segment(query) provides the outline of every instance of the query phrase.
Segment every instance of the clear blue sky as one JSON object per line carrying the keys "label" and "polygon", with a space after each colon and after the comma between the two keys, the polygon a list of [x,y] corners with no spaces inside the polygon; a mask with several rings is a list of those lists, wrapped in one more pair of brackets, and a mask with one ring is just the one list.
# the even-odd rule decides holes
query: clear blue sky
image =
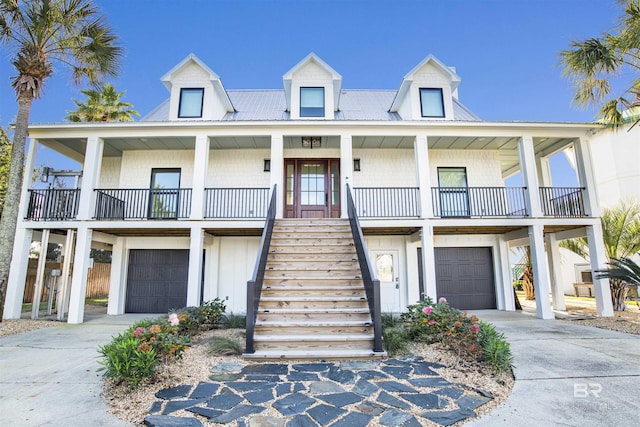
{"label": "clear blue sky", "polygon": [[[615,0],[432,0],[412,1],[264,0],[260,1],[162,0],[97,0],[120,39],[125,55],[120,75],[112,81],[118,90],[126,90],[125,99],[144,115],[169,96],[159,78],[192,51],[220,76],[227,89],[282,88],[282,75],[312,50],[343,76],[343,88],[366,88],[397,89],[404,75],[430,53],[446,64],[455,67],[461,79],[460,100],[483,119],[502,121],[591,121],[595,112],[579,110],[571,105],[572,91],[570,82],[562,77],[557,54],[575,39],[596,36],[614,26],[619,12]],[[46,81],[43,99],[34,102],[31,123],[60,122],[73,105],[71,98],[83,98],[62,67],[57,66],[55,76]],[[0,124],[6,126],[16,115],[15,96],[8,82],[14,72],[5,49],[0,63]]]}

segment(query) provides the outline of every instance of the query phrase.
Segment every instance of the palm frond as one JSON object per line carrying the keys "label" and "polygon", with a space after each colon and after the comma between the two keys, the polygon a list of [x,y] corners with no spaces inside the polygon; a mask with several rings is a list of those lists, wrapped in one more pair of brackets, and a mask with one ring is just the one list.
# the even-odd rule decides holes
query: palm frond
{"label": "palm frond", "polygon": [[625,257],[614,258],[609,262],[610,268],[596,271],[596,278],[618,279],[629,285],[636,286],[640,286],[640,266],[630,259]]}

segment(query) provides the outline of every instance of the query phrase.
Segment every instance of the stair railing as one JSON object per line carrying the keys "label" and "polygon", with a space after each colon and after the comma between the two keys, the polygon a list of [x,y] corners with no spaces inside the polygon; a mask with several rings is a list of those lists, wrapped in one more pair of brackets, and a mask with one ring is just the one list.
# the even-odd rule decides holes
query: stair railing
{"label": "stair railing", "polygon": [[357,212],[353,199],[349,185],[347,183],[346,188],[348,217],[361,272],[374,329],[374,352],[383,352],[382,339],[381,307],[380,294],[380,281],[376,279],[375,274],[368,256],[361,227],[359,223]]}
{"label": "stair railing", "polygon": [[252,278],[247,283],[247,301],[246,324],[246,344],[245,353],[249,354],[255,352],[254,341],[254,333],[265,272],[272,234],[276,216],[277,198],[277,185],[274,185],[271,196],[260,244],[257,258]]}

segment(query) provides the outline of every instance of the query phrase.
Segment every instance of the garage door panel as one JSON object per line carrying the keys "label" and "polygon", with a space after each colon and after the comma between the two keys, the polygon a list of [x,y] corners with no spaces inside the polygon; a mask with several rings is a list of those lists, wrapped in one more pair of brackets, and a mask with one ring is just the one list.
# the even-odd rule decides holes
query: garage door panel
{"label": "garage door panel", "polygon": [[445,297],[451,306],[462,310],[479,309],[496,309],[492,253],[489,247],[472,248],[435,248],[436,274],[436,281],[437,293],[439,297]]}
{"label": "garage door panel", "polygon": [[132,313],[165,313],[172,308],[176,309],[186,307],[189,250],[131,250],[129,256],[129,266],[127,278],[127,288],[125,312]]}

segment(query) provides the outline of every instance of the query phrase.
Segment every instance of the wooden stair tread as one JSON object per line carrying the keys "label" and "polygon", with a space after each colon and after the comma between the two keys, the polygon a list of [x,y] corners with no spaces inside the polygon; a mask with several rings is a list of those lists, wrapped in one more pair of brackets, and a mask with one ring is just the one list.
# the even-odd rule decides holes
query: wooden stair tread
{"label": "wooden stair tread", "polygon": [[302,342],[319,341],[369,341],[374,339],[374,334],[332,334],[308,336],[292,335],[264,335],[254,334],[254,341],[298,341]]}
{"label": "wooden stair tread", "polygon": [[254,353],[247,353],[243,354],[243,358],[250,359],[340,359],[344,360],[355,359],[367,359],[378,358],[380,359],[388,357],[386,352],[375,352],[372,350],[363,350],[333,349],[331,350],[294,351],[290,350],[285,351],[273,350],[258,350]]}
{"label": "wooden stair tread", "polygon": [[277,297],[261,297],[261,301],[280,301],[284,302],[297,301],[303,302],[308,301],[308,302],[321,301],[331,302],[344,301],[359,301],[366,300],[366,296],[310,296],[301,297],[291,296],[285,296]]}
{"label": "wooden stair tread", "polygon": [[266,321],[260,322],[258,326],[267,326],[271,327],[278,326],[288,327],[286,326],[297,327],[303,326],[316,327],[320,327],[325,326],[329,327],[334,326],[372,326],[372,322],[366,321],[350,320],[328,321],[325,320],[319,321],[308,320],[303,322],[295,322],[289,321],[285,322],[281,321]]}
{"label": "wooden stair tread", "polygon": [[269,308],[267,309],[261,309],[257,312],[260,314],[267,314],[271,313],[273,314],[296,313],[296,314],[303,313],[315,314],[318,313],[343,313],[348,314],[359,313],[369,313],[369,308],[302,308],[298,309],[292,308]]}

